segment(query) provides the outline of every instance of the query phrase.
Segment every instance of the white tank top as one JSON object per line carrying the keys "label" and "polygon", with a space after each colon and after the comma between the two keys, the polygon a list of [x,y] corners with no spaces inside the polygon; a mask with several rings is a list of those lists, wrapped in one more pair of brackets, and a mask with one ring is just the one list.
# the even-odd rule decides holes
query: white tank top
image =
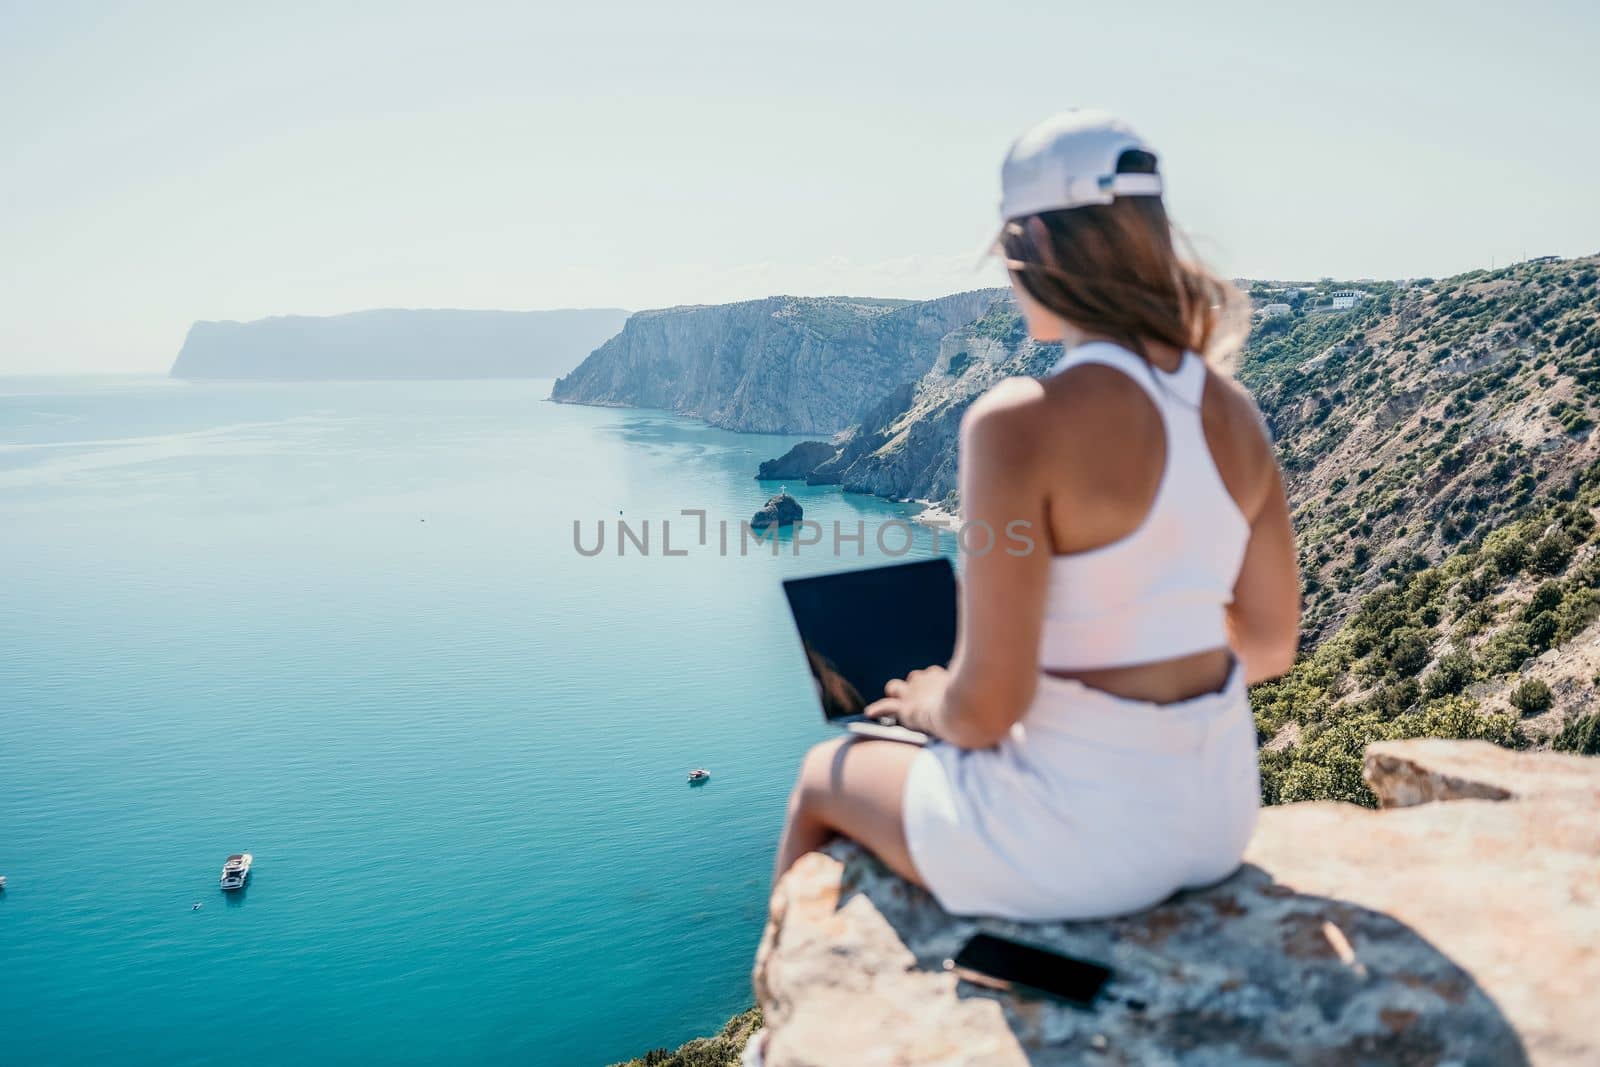
{"label": "white tank top", "polygon": [[1134,353],[1109,342],[1091,342],[1068,351],[1051,371],[1052,375],[1086,363],[1103,364],[1124,372],[1144,389],[1160,413],[1167,437],[1164,469],[1150,510],[1134,532],[1106,546],[1053,558],[1040,649],[1040,667],[1059,670],[1086,670],[1155,662],[1228,645],[1224,617],[1250,536],[1249,524],[1226,489],[1210,453],[1202,426],[1200,406],[1207,375],[1202,358],[1186,352],[1176,372],[1162,372]]}

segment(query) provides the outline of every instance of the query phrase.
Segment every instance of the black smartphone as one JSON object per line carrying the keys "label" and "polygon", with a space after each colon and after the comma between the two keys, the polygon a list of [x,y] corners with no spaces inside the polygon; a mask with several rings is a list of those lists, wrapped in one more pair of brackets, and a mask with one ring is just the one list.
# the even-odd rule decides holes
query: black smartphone
{"label": "black smartphone", "polygon": [[969,940],[954,958],[945,961],[945,967],[967,981],[997,989],[1040,993],[1082,1008],[1091,1008],[1112,976],[1111,970],[1100,964],[980,932]]}

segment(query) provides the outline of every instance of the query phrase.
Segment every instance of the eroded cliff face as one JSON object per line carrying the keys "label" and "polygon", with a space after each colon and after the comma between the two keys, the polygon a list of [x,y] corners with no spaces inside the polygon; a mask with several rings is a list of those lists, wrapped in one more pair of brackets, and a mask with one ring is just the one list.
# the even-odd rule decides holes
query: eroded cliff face
{"label": "eroded cliff face", "polygon": [[957,488],[959,423],[968,406],[998,381],[1006,377],[1043,375],[1060,355],[1059,345],[1041,345],[1028,338],[1016,304],[1008,296],[994,302],[983,317],[942,337],[938,356],[923,377],[891,394],[839,440],[836,456],[818,465],[806,479],[813,484],[839,484],[846,490],[897,499],[951,501]]}
{"label": "eroded cliff face", "polygon": [[560,402],[656,408],[699,417],[717,426],[738,431],[833,434],[850,426],[899,386],[918,380],[936,363],[946,334],[980,318],[1001,294],[999,290],[981,290],[920,302],[840,298],[777,297],[727,305],[670,308],[633,314],[620,332],[556,385],[551,398]]}

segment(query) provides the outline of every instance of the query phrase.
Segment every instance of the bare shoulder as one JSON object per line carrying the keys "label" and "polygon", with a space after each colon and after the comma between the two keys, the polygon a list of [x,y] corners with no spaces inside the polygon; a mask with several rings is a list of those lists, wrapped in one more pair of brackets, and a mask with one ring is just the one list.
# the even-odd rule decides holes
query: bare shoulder
{"label": "bare shoulder", "polygon": [[1153,408],[1144,389],[1124,371],[1106,364],[1087,362],[1069,368],[1045,380],[1040,386],[1050,394],[1056,410],[1088,414],[1103,410],[1106,404],[1130,404]]}
{"label": "bare shoulder", "polygon": [[1232,413],[1239,417],[1247,418],[1258,424],[1262,424],[1262,416],[1253,397],[1243,384],[1231,375],[1214,367],[1207,366],[1207,390],[1216,394],[1219,401],[1231,409]]}
{"label": "bare shoulder", "polygon": [[1112,440],[1130,444],[1160,439],[1160,414],[1145,389],[1124,371],[1104,364],[1085,363],[1070,368],[1043,382],[1051,417],[1048,428],[1057,440],[1069,446],[1089,446],[1090,451],[1098,451],[1098,446]]}
{"label": "bare shoulder", "polygon": [[1027,377],[1011,377],[1003,379],[991,387],[971,404],[963,418],[964,422],[971,424],[981,421],[992,423],[1009,421],[1015,418],[1026,418],[1031,410],[1036,409],[1045,396],[1044,384],[1040,380]]}
{"label": "bare shoulder", "polygon": [[1208,378],[1203,406],[1218,409],[1206,415],[1219,415],[1225,420],[1230,431],[1238,436],[1240,444],[1248,448],[1258,460],[1270,459],[1272,452],[1272,443],[1266,421],[1252,395],[1238,380],[1226,373],[1207,367]]}
{"label": "bare shoulder", "polygon": [[1015,376],[998,382],[973,402],[962,417],[961,432],[965,450],[980,452],[991,460],[1014,464],[1038,452],[1039,429],[1047,418],[1045,389],[1038,379]]}

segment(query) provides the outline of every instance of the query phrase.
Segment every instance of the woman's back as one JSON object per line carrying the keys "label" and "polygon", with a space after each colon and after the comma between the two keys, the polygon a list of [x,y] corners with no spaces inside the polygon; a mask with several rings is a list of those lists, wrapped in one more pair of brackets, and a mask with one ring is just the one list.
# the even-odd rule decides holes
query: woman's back
{"label": "woman's back", "polygon": [[1198,356],[1153,344],[1150,361],[1117,344],[1094,340],[1072,348],[1045,379],[1009,381],[975,410],[973,418],[1005,422],[1037,449],[1035,491],[1044,497],[1045,550],[1051,553],[1038,657],[1041,669],[1120,696],[1166,703],[1213,691],[1224,683],[1230,666],[1228,614],[1256,521],[1280,490],[1271,448],[1254,404],[1236,382],[1210,369]]}

